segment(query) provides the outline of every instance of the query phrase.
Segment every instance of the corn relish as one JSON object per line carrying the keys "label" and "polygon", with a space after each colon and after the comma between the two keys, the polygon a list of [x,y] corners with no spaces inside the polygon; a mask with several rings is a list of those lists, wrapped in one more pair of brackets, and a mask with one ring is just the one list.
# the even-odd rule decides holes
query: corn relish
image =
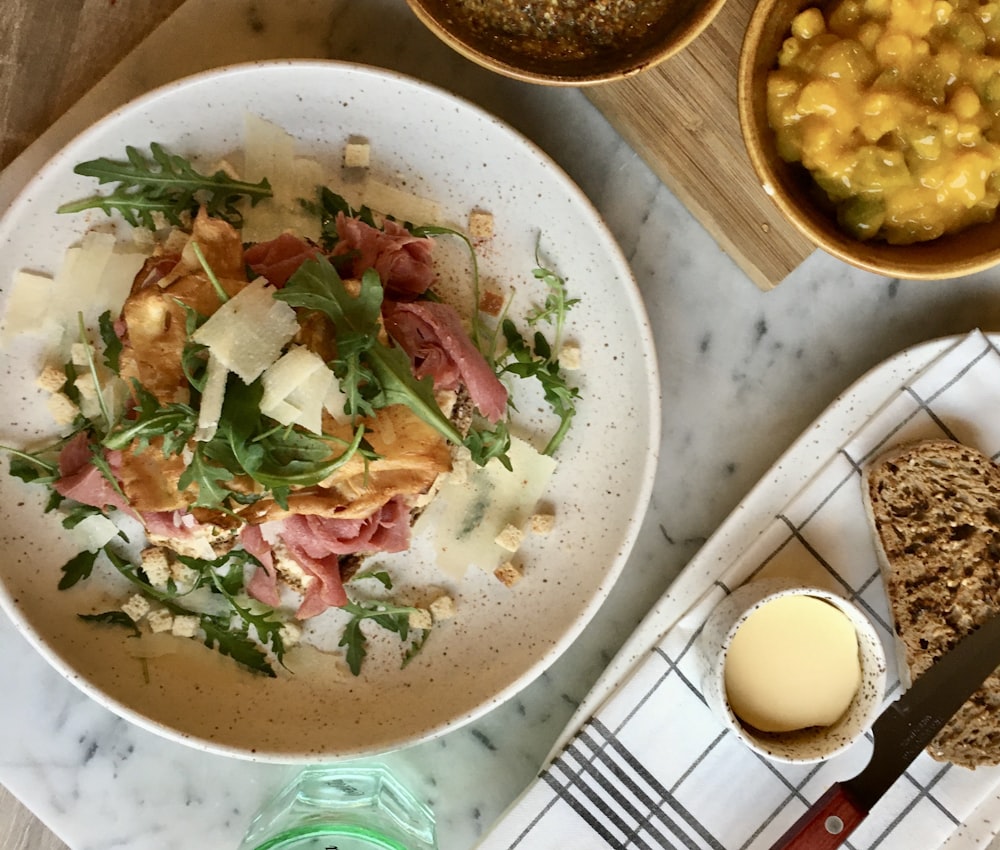
{"label": "corn relish", "polygon": [[775,132],[779,155],[788,162],[801,162],[834,203],[841,226],[856,237],[905,244],[930,240],[994,218],[1000,199],[1000,3],[971,0],[840,0],[823,9],[810,7],[796,15],[767,84],[768,119]]}

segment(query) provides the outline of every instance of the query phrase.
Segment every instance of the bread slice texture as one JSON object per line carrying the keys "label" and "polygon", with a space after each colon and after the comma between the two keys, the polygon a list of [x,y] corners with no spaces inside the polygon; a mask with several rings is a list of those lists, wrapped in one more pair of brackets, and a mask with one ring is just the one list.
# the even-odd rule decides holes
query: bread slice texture
{"label": "bread slice texture", "polygon": [[[1000,610],[1000,468],[990,458],[970,447],[949,440],[930,440],[904,445],[878,458],[865,470],[863,491],[866,509],[873,529],[899,650],[901,679],[906,687],[967,634]],[[995,670],[935,738],[927,750],[933,758],[972,768],[1000,763],[1000,676]]]}

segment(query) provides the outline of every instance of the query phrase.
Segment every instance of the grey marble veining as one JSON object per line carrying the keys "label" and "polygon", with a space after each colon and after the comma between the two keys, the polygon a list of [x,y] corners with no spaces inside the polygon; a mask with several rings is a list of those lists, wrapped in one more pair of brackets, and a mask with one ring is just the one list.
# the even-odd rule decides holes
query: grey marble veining
{"label": "grey marble veining", "polygon": [[[534,777],[550,746],[618,647],[698,548],[793,439],[850,383],[899,349],[936,336],[1000,325],[1000,271],[948,283],[897,282],[852,269],[817,253],[776,290],[764,294],[749,281],[579,91],[531,87],[487,73],[457,56],[425,32],[401,0],[246,2],[242,0],[190,0],[170,22],[173,51],[143,49],[89,101],[75,109],[47,143],[132,94],[198,68],[260,56],[327,56],[395,69],[451,90],[505,119],[549,153],[585,191],[608,222],[634,269],[655,332],[662,378],[664,425],[658,480],[637,545],[621,580],[584,635],[536,683],[476,723],[383,759],[436,811],[441,850],[467,850]],[[294,768],[238,762],[179,746],[122,721],[81,694],[42,661],[4,618],[0,622],[0,778],[75,850],[205,848],[234,849],[254,810],[294,773]],[[228,33],[207,57],[204,32]]]}

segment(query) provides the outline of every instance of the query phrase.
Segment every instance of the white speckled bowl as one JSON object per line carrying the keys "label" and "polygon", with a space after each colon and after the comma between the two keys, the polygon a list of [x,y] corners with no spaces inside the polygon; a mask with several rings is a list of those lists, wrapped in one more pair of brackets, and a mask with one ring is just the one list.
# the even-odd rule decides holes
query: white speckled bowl
{"label": "white speckled bowl", "polygon": [[[732,592],[710,615],[698,640],[698,648],[704,663],[703,693],[710,707],[732,733],[751,749],[772,760],[794,763],[809,763],[828,759],[845,750],[864,735],[878,715],[884,695],[886,680],[886,661],[884,649],[875,629],[859,608],[844,598],[825,590],[780,578],[770,578],[751,581]],[[724,675],[728,649],[736,632],[751,614],[775,599],[789,595],[806,595],[819,598],[835,606],[849,618],[857,631],[862,678],[859,689],[846,714],[833,725],[823,728],[813,728],[785,733],[765,733],[744,725],[733,712],[727,700]]]}
{"label": "white speckled bowl", "polygon": [[[572,374],[582,393],[576,420],[557,457],[559,463],[543,499],[558,515],[555,531],[531,536],[522,549],[525,578],[509,589],[483,569],[470,570],[463,582],[452,581],[435,568],[433,543],[423,535],[410,551],[379,560],[407,585],[440,587],[456,599],[458,612],[403,670],[398,642],[373,633],[361,677],[346,672],[337,644],[346,615],[333,609],[309,622],[309,638],[325,648],[269,680],[252,674],[194,642],[143,663],[131,654],[129,632],[82,622],[76,614],[118,606],[131,591],[108,566],[64,593],[57,590],[61,566],[76,551],[58,516],[43,513],[45,493],[9,476],[0,458],[0,603],[28,639],[70,682],[124,717],[179,742],[242,758],[288,762],[324,761],[383,752],[443,733],[475,718],[517,693],[551,665],[585,627],[621,573],[647,507],[659,448],[660,404],[655,352],[642,301],[626,260],[589,200],[547,155],[496,118],[446,92],[388,71],[336,62],[289,61],[226,67],[179,81],[133,101],[86,131],[50,160],[0,220],[0,310],[17,269],[54,272],[66,250],[94,225],[107,223],[104,214],[56,215],[59,204],[94,193],[97,182],[73,174],[76,163],[98,157],[122,158],[126,144],[144,149],[155,141],[205,167],[240,150],[248,111],[277,124],[295,137],[298,154],[314,157],[327,169],[340,168],[346,139],[359,134],[369,141],[375,177],[439,204],[441,223],[464,228],[471,209],[493,212],[496,236],[480,251],[480,274],[515,289],[511,317],[521,318],[546,295],[533,275],[536,243],[580,301],[567,318],[566,338],[580,344],[584,366]],[[56,429],[35,380],[41,369],[40,352],[28,342],[4,353],[0,369],[0,395],[7,400],[0,424],[0,444],[45,446]],[[517,433],[538,440],[554,423],[531,393],[519,406]],[[470,274],[462,265],[449,268],[453,277]]]}

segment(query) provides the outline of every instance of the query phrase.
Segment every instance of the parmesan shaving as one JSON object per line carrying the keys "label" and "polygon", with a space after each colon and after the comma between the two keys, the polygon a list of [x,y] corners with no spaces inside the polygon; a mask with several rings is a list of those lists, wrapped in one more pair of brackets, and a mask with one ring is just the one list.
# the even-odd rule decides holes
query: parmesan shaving
{"label": "parmesan shaving", "polygon": [[267,369],[262,376],[264,391],[260,405],[261,412],[286,425],[297,424],[317,434],[322,433],[322,415],[324,402],[336,378],[320,357],[305,347],[295,346]]}
{"label": "parmesan shaving", "polygon": [[283,347],[295,336],[299,329],[294,309],[286,303],[273,298],[274,289],[262,278],[258,278],[221,306],[191,337],[195,342],[205,345],[224,367],[238,375],[247,385],[262,374],[279,356]]}
{"label": "parmesan shaving", "polygon": [[510,472],[497,461],[492,459],[485,467],[476,467],[466,476],[447,476],[437,496],[418,520],[418,529],[428,527],[434,529],[438,565],[446,575],[457,580],[463,577],[468,567],[473,565],[491,573],[510,558],[510,553],[494,542],[509,525],[519,529],[527,523],[546,487],[556,464],[551,457],[540,454],[522,440],[512,438],[509,456],[515,472]]}

